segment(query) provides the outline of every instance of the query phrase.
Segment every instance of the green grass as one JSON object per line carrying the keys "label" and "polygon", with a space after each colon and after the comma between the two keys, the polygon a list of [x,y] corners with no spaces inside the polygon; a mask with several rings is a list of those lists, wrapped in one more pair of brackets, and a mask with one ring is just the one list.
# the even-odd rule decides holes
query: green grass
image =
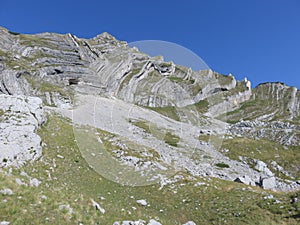
{"label": "green grass", "polygon": [[[239,160],[239,156],[245,157],[249,159],[248,163],[251,165],[253,163],[251,159],[257,159],[261,160],[270,165],[270,161],[274,160],[281,166],[286,170],[290,172],[296,179],[300,179],[300,172],[299,163],[300,159],[299,148],[298,146],[292,147],[287,148],[289,149],[284,149],[283,146],[278,143],[265,139],[256,140],[248,138],[240,138],[236,137],[233,139],[228,139],[224,140],[222,147],[229,150],[225,155],[234,160]],[[284,175],[276,171],[272,171],[279,177],[286,178]],[[272,170],[271,166],[268,167]]]}
{"label": "green grass", "polygon": [[4,60],[3,60],[6,65],[7,66],[12,69],[17,70],[31,70],[30,66],[28,64],[27,59],[17,59],[13,58],[13,57],[9,52],[5,52],[0,49],[0,57],[3,57]]}
{"label": "green grass", "polygon": [[169,80],[174,82],[177,83],[183,82],[185,80],[181,77],[177,77],[171,76],[166,78],[170,79]]}
{"label": "green grass", "polygon": [[[48,121],[39,133],[45,143],[42,160],[27,163],[24,168],[14,168],[11,177],[0,173],[0,187],[13,189],[14,194],[10,196],[0,195],[0,221],[6,220],[13,224],[112,224],[116,221],[143,219],[147,221],[153,218],[159,221],[164,225],[182,224],[190,220],[198,224],[299,224],[299,203],[292,203],[292,198],[299,197],[299,193],[274,193],[253,187],[249,190],[246,185],[210,178],[194,178],[182,171],[177,174],[185,177],[173,185],[168,185],[159,190],[159,185],[154,185],[139,187],[124,186],[106,179],[102,177],[89,167],[78,149],[73,133],[73,128],[66,120],[55,115],[50,117]],[[38,187],[32,187],[18,186],[15,181],[16,178],[21,178],[28,183],[28,179],[19,175],[21,171],[25,171],[32,177],[39,179],[43,183]],[[104,215],[94,209],[90,203],[91,198],[97,201],[106,211]],[[71,216],[66,210],[59,210],[59,205],[70,205],[74,212]],[[262,198],[270,193],[281,203],[276,203]],[[145,207],[137,205],[136,200],[145,198],[149,205]],[[204,185],[196,186],[197,182],[202,182]],[[101,201],[100,196],[106,197]],[[57,157],[58,153],[62,158]],[[104,132],[105,135],[111,135]]]}
{"label": "green grass", "polygon": [[150,134],[151,134],[151,130],[149,125],[150,124],[144,121],[134,121],[130,123],[132,123],[132,124],[142,129],[146,132]]}
{"label": "green grass", "polygon": [[178,144],[180,140],[180,137],[171,133],[172,132],[167,132],[164,137],[164,139],[165,143],[171,146],[178,147]]}
{"label": "green grass", "polygon": [[18,37],[20,41],[21,44],[26,46],[33,47],[37,47],[35,46],[42,47],[49,47],[53,49],[56,49],[56,46],[55,46],[46,39],[44,38],[32,35],[28,35],[20,34]]}
{"label": "green grass", "polygon": [[0,56],[2,57],[3,56],[7,56],[7,53],[3,51],[0,49]]}
{"label": "green grass", "polygon": [[223,162],[219,163],[214,164],[218,167],[223,168],[229,168],[231,167],[227,164]]}
{"label": "green grass", "polygon": [[[159,154],[154,150],[147,147],[143,146],[124,138],[121,138],[114,134],[103,130],[97,129],[98,134],[104,145],[107,150],[111,152],[113,150],[120,149],[120,147],[114,144],[113,144],[111,140],[116,139],[123,143],[125,143],[127,148],[126,149],[125,155],[135,156],[137,157],[141,157],[141,151],[142,153],[145,149],[153,154],[153,159],[157,159],[159,158]],[[151,132],[149,125],[146,122],[142,121],[133,121],[135,122],[130,122],[134,125],[141,128],[150,134]],[[151,159],[146,157],[145,157],[147,159]]]}
{"label": "green grass", "polygon": [[[132,124],[144,130],[146,133],[151,134],[160,140],[162,140],[167,144],[171,146],[178,147],[178,142],[179,144],[180,139],[181,138],[174,134],[173,134],[169,131],[167,131],[161,128],[156,127],[156,126],[144,121],[133,121]],[[152,126],[152,130],[151,128]]]}
{"label": "green grass", "polygon": [[174,106],[169,106],[165,107],[145,107],[147,108],[163,115],[174,120],[179,121],[180,121],[180,119],[178,115],[177,114],[176,107]]}
{"label": "green grass", "polygon": [[192,85],[191,84],[190,88],[192,96],[196,96],[198,93],[202,91],[202,87],[198,84],[197,83]]}
{"label": "green grass", "polygon": [[[149,109],[150,109],[167,117],[177,121],[180,121],[180,118],[177,112],[177,110],[175,106],[168,106],[166,107],[145,107]],[[209,103],[207,99],[204,100],[202,100],[195,104],[186,106],[182,109],[179,108],[178,111],[183,112],[188,111],[189,113],[197,111],[197,112],[202,114],[208,111]]]}
{"label": "green grass", "polygon": [[185,75],[188,71],[188,68],[182,66],[176,65],[175,68],[175,74],[180,73],[185,73]]}
{"label": "green grass", "polygon": [[128,74],[126,76],[123,80],[120,85],[120,89],[121,89],[127,86],[132,78],[140,71],[140,68],[135,68],[137,69],[134,69]]}
{"label": "green grass", "polygon": [[198,112],[203,113],[207,112],[209,105],[209,103],[207,99],[203,100],[202,100],[198,102],[191,106],[195,107]]}
{"label": "green grass", "polygon": [[4,118],[9,116],[6,115],[5,117],[5,112],[4,111],[0,109],[0,123],[7,118]]}
{"label": "green grass", "polygon": [[159,64],[159,66],[164,67],[168,67],[172,66],[172,63],[170,62],[163,62]]}
{"label": "green grass", "polygon": [[[57,85],[47,82],[38,80],[35,78],[29,75],[23,75],[23,76],[31,86],[31,87],[40,92],[40,94],[42,94],[47,92],[51,93],[56,92],[60,94],[62,96],[68,99],[72,102],[74,101],[74,95],[71,90],[66,87],[60,86],[62,85]],[[45,105],[46,103],[46,101],[44,100]],[[42,97],[44,98],[44,96],[40,96]]]}
{"label": "green grass", "polygon": [[211,136],[206,134],[202,134],[201,136],[200,134],[198,138],[200,141],[209,142]]}
{"label": "green grass", "polygon": [[218,81],[218,82],[221,86],[225,86],[231,84],[233,80],[233,77],[227,76],[220,74],[215,73],[215,77]]}
{"label": "green grass", "polygon": [[248,101],[242,104],[240,108],[242,110],[252,107],[254,107],[258,105],[262,105],[256,100],[252,100]]}
{"label": "green grass", "polygon": [[168,76],[170,77],[166,77],[171,81],[177,83],[184,87],[187,85],[192,91],[192,93],[199,91],[197,90],[201,91],[201,87],[197,84],[193,84],[195,83],[195,80],[193,79],[189,79],[187,80],[183,78],[185,77]]}

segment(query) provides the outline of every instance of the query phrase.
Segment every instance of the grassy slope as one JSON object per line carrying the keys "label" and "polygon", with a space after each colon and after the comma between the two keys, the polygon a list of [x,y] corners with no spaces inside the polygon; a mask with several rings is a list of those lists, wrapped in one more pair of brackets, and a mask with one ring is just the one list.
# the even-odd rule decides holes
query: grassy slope
{"label": "grassy slope", "polygon": [[[251,165],[251,159],[258,159],[263,161],[270,165],[272,160],[274,160],[281,166],[297,179],[300,179],[300,169],[299,164],[300,160],[299,147],[297,146],[292,146],[286,149],[280,144],[266,139],[256,140],[248,138],[240,138],[236,137],[233,139],[228,139],[224,141],[222,147],[229,150],[225,155],[235,160],[239,160],[239,156],[249,158],[249,162]],[[273,171],[280,177],[285,178],[283,174],[276,172],[278,171]],[[268,168],[272,168],[271,166]]]}
{"label": "grassy slope", "polygon": [[[250,189],[243,185],[235,183],[213,179],[198,179],[193,180],[183,173],[186,178],[173,185],[167,186],[160,190],[158,185],[142,187],[131,187],[123,186],[105,179],[89,168],[79,151],[74,140],[72,126],[64,120],[54,115],[49,121],[39,132],[45,144],[42,160],[27,164],[23,169],[13,169],[13,176],[6,176],[0,173],[0,188],[11,188],[15,194],[11,196],[4,196],[0,194],[0,221],[6,220],[14,224],[80,224],[111,224],[116,220],[143,219],[148,221],[151,217],[165,224],[181,224],[191,219],[198,224],[224,224],[225,220],[229,224],[297,224],[299,220],[299,212],[295,208],[300,206],[290,202],[291,197],[296,197],[297,193],[284,194],[278,193],[272,193],[281,203],[276,204],[271,200],[262,199],[269,193],[256,188]],[[19,186],[14,182],[15,178],[23,178],[19,175],[22,170],[26,171],[29,175],[43,181],[39,187],[31,187]],[[107,211],[104,215],[92,208],[90,198],[94,199]],[[61,204],[70,205],[74,211],[72,215],[68,214],[67,210],[58,210]],[[143,207],[136,204],[136,199],[146,199],[150,206]],[[195,187],[194,184],[200,181],[206,184]],[[50,180],[46,171],[52,171]],[[106,200],[98,199],[102,195]],[[64,159],[57,157],[59,153]],[[42,199],[43,194],[48,199]],[[28,179],[23,177],[27,184]]]}

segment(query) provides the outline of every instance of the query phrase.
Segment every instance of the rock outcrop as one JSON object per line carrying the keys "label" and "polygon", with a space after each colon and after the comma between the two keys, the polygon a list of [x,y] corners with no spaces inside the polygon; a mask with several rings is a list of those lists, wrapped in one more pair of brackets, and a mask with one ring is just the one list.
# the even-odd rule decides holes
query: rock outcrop
{"label": "rock outcrop", "polygon": [[15,96],[3,95],[0,95],[0,125],[1,129],[0,136],[0,167],[13,165],[16,166],[20,166],[29,160],[34,160],[40,157],[42,153],[41,139],[36,132],[39,126],[44,123],[46,119],[42,104],[42,100],[36,97]]}
{"label": "rock outcrop", "polygon": [[[184,67],[174,65],[172,62],[164,62],[160,57],[150,57],[134,48],[129,48],[126,43],[117,40],[106,32],[91,39],[81,39],[71,34],[63,35],[48,33],[33,35],[21,35],[13,34],[1,27],[0,32],[0,92],[13,95],[21,94],[39,96],[49,105],[61,106],[62,105],[51,96],[55,95],[59,99],[70,103],[72,99],[72,92],[77,91],[88,94],[103,94],[117,97],[127,102],[152,107],[174,106],[181,107],[194,104],[204,99],[226,95],[227,100],[213,105],[209,113],[215,116],[219,114],[222,107],[233,108],[239,103],[248,100],[251,90],[249,81],[239,84],[232,75],[224,76],[211,71],[200,71],[196,72]],[[232,91],[238,86],[243,86],[238,92]]]}
{"label": "rock outcrop", "polygon": [[[16,34],[0,28],[0,156],[0,166],[20,166],[27,161],[39,158],[42,150],[40,137],[36,133],[39,126],[45,122],[44,104],[62,114],[79,113],[79,120],[73,118],[73,122],[79,124],[83,121],[87,124],[120,136],[119,144],[123,146],[122,140],[126,139],[132,142],[138,140],[138,144],[150,147],[156,151],[162,161],[168,165],[172,162],[194,176],[210,176],[239,182],[250,185],[258,185],[270,189],[290,190],[299,189],[299,185],[293,181],[286,185],[278,179],[262,161],[257,161],[255,171],[248,163],[226,157],[220,149],[227,127],[230,138],[242,137],[256,140],[265,139],[278,142],[286,148],[300,146],[299,124],[300,112],[300,92],[295,88],[279,83],[263,83],[252,90],[251,82],[246,79],[238,82],[231,74],[227,76],[208,70],[197,71],[169,62],[165,62],[162,57],[151,57],[128,46],[126,42],[118,41],[106,32],[91,39],[82,39],[70,34],[45,33],[33,35]],[[118,154],[126,151],[120,147],[113,151],[121,162],[136,169],[166,169],[162,164],[152,161],[143,162],[142,157]],[[90,114],[91,107],[101,113],[99,122],[80,114],[82,108],[84,113]],[[148,124],[149,132],[133,124],[132,121]],[[162,132],[159,137],[152,132],[151,125]],[[289,175],[275,160],[274,167]],[[135,116],[129,116],[136,106]],[[166,133],[170,135],[169,140],[164,140]],[[111,125],[117,121],[117,129]],[[103,105],[96,107],[97,101]],[[128,132],[128,128],[135,131],[132,133]],[[109,119],[106,111],[110,110]],[[112,122],[113,112],[116,117]],[[173,143],[174,136],[178,143]],[[199,137],[205,135],[204,141]],[[150,120],[158,117],[157,121]],[[206,139],[219,139],[218,141]],[[89,107],[87,111],[84,107]]]}
{"label": "rock outcrop", "polygon": [[229,115],[226,116],[226,119],[230,121],[251,120],[256,120],[268,122],[269,121],[284,121],[288,120],[293,121],[299,121],[300,115],[300,91],[295,87],[290,87],[282,83],[267,83],[261,84],[256,87],[252,89],[252,93],[251,98],[247,101],[241,104],[238,109]]}
{"label": "rock outcrop", "polygon": [[266,139],[278,142],[282,145],[289,146],[297,146],[300,142],[300,126],[293,124],[289,122],[284,122],[278,121],[268,122],[256,120],[251,121],[247,120],[249,121],[244,121],[238,122],[228,127],[228,132],[232,135],[240,137],[245,137],[255,139]]}

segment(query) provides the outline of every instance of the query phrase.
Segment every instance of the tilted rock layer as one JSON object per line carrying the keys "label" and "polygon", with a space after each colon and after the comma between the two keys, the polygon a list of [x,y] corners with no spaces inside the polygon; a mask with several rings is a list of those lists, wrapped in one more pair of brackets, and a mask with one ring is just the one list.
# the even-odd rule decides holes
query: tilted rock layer
{"label": "tilted rock layer", "polygon": [[[191,174],[197,176],[214,176],[219,178],[241,182],[252,185],[258,185],[269,189],[288,190],[300,189],[295,179],[286,183],[272,172],[264,174],[273,164],[285,171],[276,161],[265,162],[264,170],[253,170],[241,156],[239,162],[223,155],[226,149],[222,149],[222,139],[234,140],[238,138],[246,138],[256,140],[264,139],[282,144],[286,149],[299,147],[300,92],[295,88],[279,83],[263,83],[252,90],[250,80],[237,81],[232,75],[225,76],[209,70],[196,71],[170,62],[164,62],[161,56],[152,57],[140,52],[135,48],[129,48],[126,42],[119,41],[107,33],[103,33],[91,39],[82,39],[70,34],[65,35],[50,33],[31,35],[17,34],[0,27],[0,127],[0,166],[21,165],[26,161],[39,158],[42,153],[41,141],[36,132],[38,128],[45,120],[43,105],[47,105],[65,115],[78,111],[85,105],[78,100],[86,98],[95,109],[97,100],[109,103],[104,113],[117,113],[120,123],[116,130],[110,128],[110,120],[106,120],[97,127],[120,136],[120,140],[127,138],[132,142],[139,139],[128,133],[128,127],[141,136],[139,144],[148,145],[154,149],[165,163],[174,161]],[[176,139],[178,143],[162,140],[151,133],[146,135],[147,128],[141,129],[141,122],[161,130],[165,129],[165,135],[172,133],[169,138]],[[129,115],[135,107],[137,114],[129,120]],[[160,143],[162,147],[153,147],[152,143]],[[122,156],[121,159],[133,159],[132,156]],[[159,112],[158,121],[150,121],[156,116]],[[87,125],[97,124],[92,118],[88,118],[93,122]],[[160,122],[165,121],[163,125],[169,125],[166,130]],[[210,141],[219,137],[220,141]],[[197,155],[198,159],[188,157]],[[110,105],[117,106],[110,110]],[[72,120],[79,123],[84,121]],[[194,153],[189,155],[185,151]],[[253,162],[258,160],[253,158]]]}

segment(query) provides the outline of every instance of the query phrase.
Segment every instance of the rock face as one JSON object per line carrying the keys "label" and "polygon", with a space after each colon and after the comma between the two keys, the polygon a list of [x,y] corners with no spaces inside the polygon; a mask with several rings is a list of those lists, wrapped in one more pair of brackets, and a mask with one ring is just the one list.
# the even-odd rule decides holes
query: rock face
{"label": "rock face", "polygon": [[227,117],[228,120],[236,121],[241,119],[246,120],[254,120],[254,119],[267,122],[275,120],[284,120],[299,121],[300,113],[300,91],[295,87],[290,87],[282,83],[265,83],[259,85],[253,89],[251,97],[247,103],[242,104],[240,109],[229,115]]}
{"label": "rock face", "polygon": [[[272,160],[271,166],[267,162],[252,157],[253,166],[244,161],[226,157],[221,147],[223,139],[227,134],[231,139],[240,138],[278,142],[286,148],[296,149],[300,144],[300,92],[295,88],[279,83],[266,83],[252,89],[251,82],[246,79],[238,81],[231,75],[225,76],[210,70],[195,71],[169,62],[164,62],[162,57],[152,57],[140,52],[135,48],[129,48],[126,42],[118,41],[106,32],[91,39],[82,39],[70,34],[63,35],[51,33],[45,33],[33,35],[25,35],[12,33],[0,27],[0,167],[13,165],[20,166],[29,160],[40,158],[42,150],[40,137],[36,133],[39,126],[45,122],[44,104],[66,116],[72,112],[80,114],[77,119],[72,118],[75,124],[85,123],[116,135],[115,139],[111,139],[112,144],[118,143],[118,149],[113,151],[119,161],[137,170],[154,169],[166,170],[172,162],[194,176],[210,176],[239,182],[249,185],[258,185],[267,189],[292,190],[299,189],[299,183],[292,181],[287,184],[276,178],[274,170],[292,178],[289,172],[279,162]],[[154,149],[163,163],[152,161],[143,162],[143,156],[124,155],[128,146],[121,141],[125,139],[136,144]],[[97,111],[100,120],[96,121],[88,117],[91,107]],[[32,186],[38,186],[40,182],[35,182]],[[102,104],[96,107],[95,101]],[[57,155],[61,160],[64,156]],[[206,139],[221,139],[216,141]],[[117,126],[111,126],[116,122]],[[203,141],[200,137],[205,136]]]}
{"label": "rock face", "polygon": [[41,141],[40,137],[36,133],[38,126],[45,122],[46,118],[42,106],[42,100],[35,97],[13,96],[5,95],[1,94],[0,97],[0,110],[1,114],[0,119],[0,125],[1,129],[0,136],[0,167],[12,165],[19,166],[29,160],[33,160],[39,158],[42,152]]}
{"label": "rock face", "polygon": [[256,169],[261,172],[265,175],[269,177],[273,177],[274,175],[267,166],[267,164],[259,160],[256,161],[255,169]]}
{"label": "rock face", "polygon": [[[1,27],[0,32],[0,92],[13,95],[19,94],[40,96],[49,105],[60,106],[60,102],[70,103],[72,97],[70,92],[75,91],[92,94],[103,94],[117,97],[125,101],[151,107],[176,106],[180,107],[196,103],[206,98],[227,95],[229,99],[225,102],[220,102],[213,107],[209,113],[215,115],[219,114],[221,108],[225,106],[230,109],[240,102],[247,100],[251,94],[250,82],[237,82],[232,75],[224,76],[211,71],[205,71],[195,72],[187,68],[176,66],[172,62],[167,63],[157,57],[153,58],[134,49],[128,47],[126,43],[117,40],[106,32],[91,39],[80,39],[71,34],[61,35],[50,33],[46,33],[35,35],[15,35]],[[239,92],[231,93],[237,86],[239,86]]]}
{"label": "rock face", "polygon": [[300,136],[296,134],[298,134],[300,130],[300,126],[287,122],[275,121],[269,122],[263,121],[257,120],[252,121],[246,120],[248,121],[241,121],[229,126],[228,130],[232,135],[258,139],[267,139],[278,142],[283,145],[288,146],[297,146],[300,141]]}
{"label": "rock face", "polygon": [[287,114],[287,118],[291,119],[292,118],[299,117],[300,115],[300,91],[298,91],[296,87],[291,87],[287,86],[282,83],[267,83],[259,85],[256,89],[255,94],[253,97],[256,100],[263,100],[261,101],[267,100],[268,104],[266,105],[270,108],[276,106],[277,110],[276,114]]}

